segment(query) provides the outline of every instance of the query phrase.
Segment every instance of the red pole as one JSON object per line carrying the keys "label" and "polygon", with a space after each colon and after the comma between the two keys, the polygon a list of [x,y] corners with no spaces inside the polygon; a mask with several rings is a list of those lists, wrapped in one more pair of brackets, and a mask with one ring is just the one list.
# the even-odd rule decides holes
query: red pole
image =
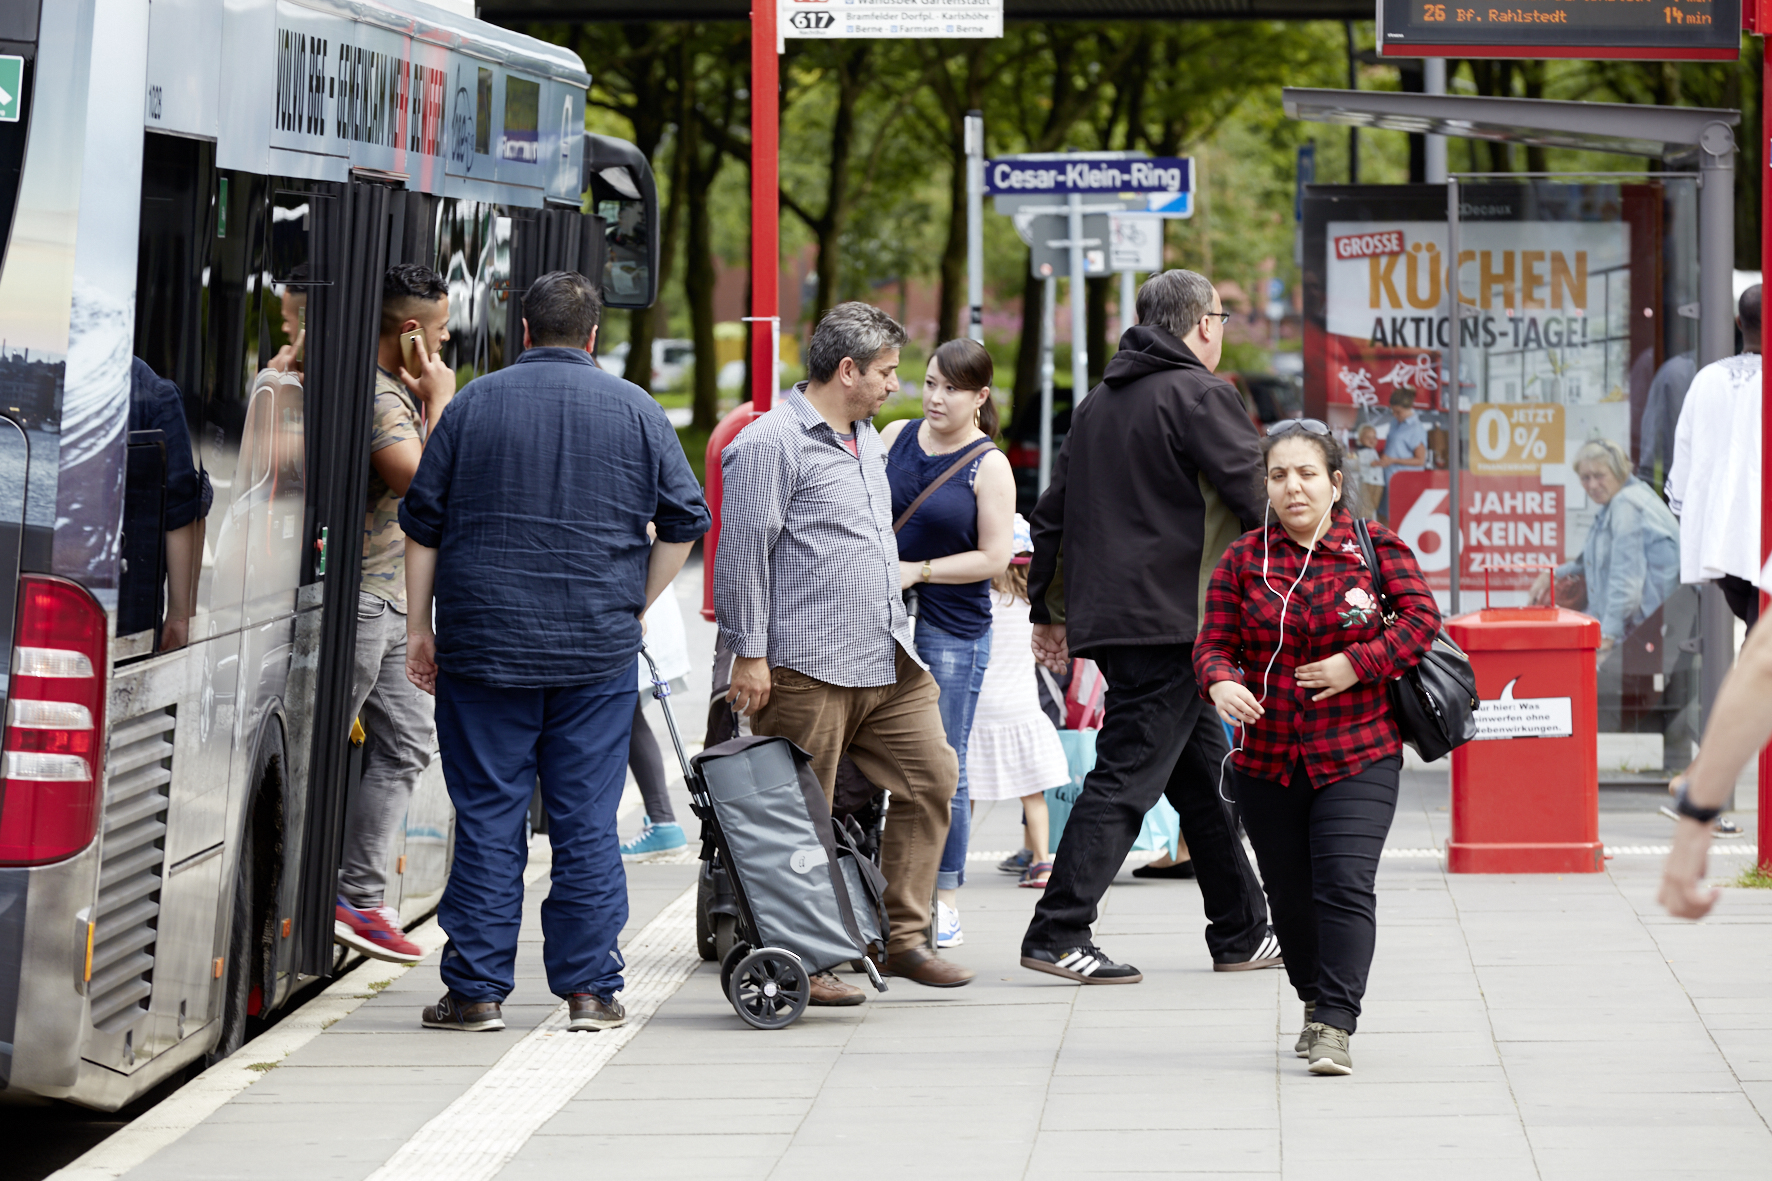
{"label": "red pole", "polygon": [[[1762,35],[1763,62],[1761,103],[1763,127],[1760,139],[1762,280],[1772,279],[1772,205],[1772,152],[1767,151],[1772,142],[1772,53],[1766,53],[1768,39],[1764,27],[1758,30]],[[1765,461],[1772,452],[1772,367],[1764,363],[1766,327],[1762,312],[1762,337],[1761,520],[1761,546],[1763,562],[1772,555],[1772,466]],[[1762,871],[1772,872],[1772,747],[1761,751],[1758,767],[1758,863]],[[1768,611],[1769,597],[1763,592],[1760,599],[1763,626]],[[1760,24],[1759,4],[1753,4],[1755,23]]]}
{"label": "red pole", "polygon": [[751,58],[751,175],[752,275],[751,322],[752,402],[756,413],[770,410],[776,390],[779,314],[779,71],[776,0],[753,0]]}

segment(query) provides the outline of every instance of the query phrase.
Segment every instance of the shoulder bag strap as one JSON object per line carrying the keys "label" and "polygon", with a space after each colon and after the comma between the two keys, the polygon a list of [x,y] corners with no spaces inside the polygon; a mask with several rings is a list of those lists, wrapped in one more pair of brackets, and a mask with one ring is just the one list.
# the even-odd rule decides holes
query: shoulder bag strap
{"label": "shoulder bag strap", "polygon": [[974,460],[995,447],[995,441],[987,438],[980,440],[926,487],[906,508],[893,524],[893,533],[899,532],[926,500],[946,482]]}
{"label": "shoulder bag strap", "polygon": [[1366,522],[1363,518],[1355,517],[1353,521],[1353,527],[1362,555],[1374,584],[1374,589],[1380,603],[1381,617],[1387,626],[1394,620],[1395,615],[1390,598],[1387,593],[1382,572],[1380,568]]}

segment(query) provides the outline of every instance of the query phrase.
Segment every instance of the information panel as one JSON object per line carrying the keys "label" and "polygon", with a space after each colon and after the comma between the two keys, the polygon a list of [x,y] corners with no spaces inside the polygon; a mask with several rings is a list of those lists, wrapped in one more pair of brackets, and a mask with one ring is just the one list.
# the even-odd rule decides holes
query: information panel
{"label": "information panel", "polygon": [[1741,32],[1741,0],[1463,0],[1378,0],[1379,45],[1382,55],[1396,57],[1474,57],[1672,60],[1736,60]]}
{"label": "information panel", "polygon": [[778,27],[781,37],[806,39],[871,38],[1001,38],[1003,22],[1003,0],[779,0]]}

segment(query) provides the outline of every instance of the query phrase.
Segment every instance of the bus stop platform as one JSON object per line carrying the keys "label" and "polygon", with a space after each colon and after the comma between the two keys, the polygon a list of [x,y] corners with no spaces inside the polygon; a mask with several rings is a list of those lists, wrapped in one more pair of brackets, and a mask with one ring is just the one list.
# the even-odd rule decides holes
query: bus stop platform
{"label": "bus stop platform", "polygon": [[[545,889],[546,841],[536,841],[517,989],[505,1006],[506,1032],[477,1035],[421,1030],[418,1010],[441,994],[434,954],[410,971],[371,962],[55,1176],[153,1181],[463,1181],[496,1178],[1025,1178],[1210,1176],[1386,1179],[1740,1178],[1766,1175],[1772,1150],[1772,891],[1732,889],[1705,924],[1670,921],[1654,901],[1670,825],[1643,799],[1602,812],[1602,835],[1615,853],[1605,873],[1560,877],[1447,876],[1438,851],[1447,839],[1446,774],[1411,770],[1380,874],[1379,945],[1349,1078],[1312,1077],[1292,1051],[1301,1012],[1280,970],[1214,975],[1200,937],[1202,909],[1194,882],[1117,880],[1096,930],[1102,947],[1146,973],[1135,987],[1078,987],[1018,967],[1019,940],[1036,897],[991,863],[1019,842],[1015,804],[979,805],[964,905],[965,945],[948,954],[979,972],[971,987],[933,991],[902,980],[856,1009],[811,1009],[788,1030],[758,1033],[741,1024],[719,992],[717,968],[693,953],[693,861],[630,866],[628,1028],[570,1035],[542,977],[536,908]],[[1748,839],[1719,843],[1712,875],[1728,879],[1753,860]]]}

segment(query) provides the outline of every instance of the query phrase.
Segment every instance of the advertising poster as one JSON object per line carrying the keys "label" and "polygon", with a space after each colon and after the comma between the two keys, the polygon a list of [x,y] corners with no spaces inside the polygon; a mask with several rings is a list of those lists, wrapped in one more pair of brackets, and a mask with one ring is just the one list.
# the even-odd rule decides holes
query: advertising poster
{"label": "advertising poster", "polygon": [[[1656,279],[1661,197],[1648,186],[1550,185],[1467,186],[1455,266],[1450,254],[1444,189],[1437,186],[1312,186],[1304,197],[1305,408],[1353,441],[1370,426],[1379,453],[1398,418],[1391,410],[1392,395],[1407,389],[1428,439],[1429,469],[1391,469],[1383,520],[1412,546],[1436,590],[1450,589],[1448,434],[1460,409],[1460,582],[1467,595],[1495,591],[1497,605],[1519,604],[1541,569],[1579,553],[1595,511],[1570,465],[1584,443],[1607,438],[1632,454],[1635,420],[1662,353],[1657,336],[1661,301]],[[1455,322],[1460,344],[1456,379],[1447,368]]]}

